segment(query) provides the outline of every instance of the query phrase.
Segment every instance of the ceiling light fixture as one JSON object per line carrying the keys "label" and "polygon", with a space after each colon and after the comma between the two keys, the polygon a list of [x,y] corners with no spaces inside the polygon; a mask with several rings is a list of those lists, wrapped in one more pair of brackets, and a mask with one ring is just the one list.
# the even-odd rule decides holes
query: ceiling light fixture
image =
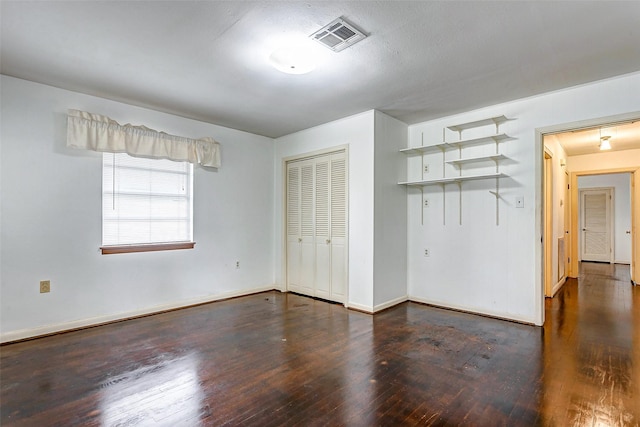
{"label": "ceiling light fixture", "polygon": [[269,58],[271,65],[281,72],[292,74],[305,74],[314,70],[316,65],[313,53],[310,49],[300,46],[278,48],[274,51],[273,51]]}
{"label": "ceiling light fixture", "polygon": [[600,139],[601,143],[600,141],[599,149],[602,150],[610,150],[611,148],[611,146],[609,140],[612,137],[608,136],[602,136]]}

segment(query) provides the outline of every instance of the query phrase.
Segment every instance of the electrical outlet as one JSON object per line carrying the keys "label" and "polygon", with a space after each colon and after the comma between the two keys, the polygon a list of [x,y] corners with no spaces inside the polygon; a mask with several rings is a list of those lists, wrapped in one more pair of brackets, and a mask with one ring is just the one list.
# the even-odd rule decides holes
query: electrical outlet
{"label": "electrical outlet", "polygon": [[423,206],[425,207],[429,207],[429,200],[425,198],[423,202]]}
{"label": "electrical outlet", "polygon": [[236,269],[239,269],[240,267],[240,261],[236,261]]}
{"label": "electrical outlet", "polygon": [[425,257],[429,257],[430,255],[429,249],[424,249],[424,255]]}
{"label": "electrical outlet", "polygon": [[429,165],[427,164],[425,164],[423,168],[423,173],[428,174],[429,172]]}
{"label": "electrical outlet", "polygon": [[42,280],[44,281],[40,281],[40,293],[49,293],[50,291],[50,281],[48,280]]}

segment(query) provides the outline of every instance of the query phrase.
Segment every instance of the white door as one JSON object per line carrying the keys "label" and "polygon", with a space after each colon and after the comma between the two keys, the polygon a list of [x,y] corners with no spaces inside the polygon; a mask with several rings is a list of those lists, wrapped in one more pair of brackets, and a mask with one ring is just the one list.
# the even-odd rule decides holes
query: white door
{"label": "white door", "polygon": [[301,234],[300,183],[300,164],[287,164],[287,214],[286,227],[287,239],[286,243],[287,247],[287,286],[289,290],[301,292],[300,279],[301,247],[302,240]]}
{"label": "white door", "polygon": [[331,166],[331,235],[330,239],[331,257],[331,299],[335,301],[346,302],[347,294],[347,261],[348,257],[347,244],[347,226],[348,220],[347,197],[348,182],[347,179],[347,161],[345,153],[343,152],[339,154],[332,155],[330,168]]}
{"label": "white door", "polygon": [[315,295],[322,298],[331,299],[331,257],[330,244],[331,240],[330,231],[330,199],[329,170],[330,156],[324,156],[317,159],[315,173],[316,177],[315,196],[316,227],[315,230],[316,260],[315,279],[316,291]]}
{"label": "white door", "polygon": [[300,247],[301,255],[299,277],[300,292],[310,295],[315,296],[314,291],[315,286],[314,282],[315,262],[315,241],[314,237],[315,225],[314,200],[314,163],[311,161],[306,161],[300,165],[301,173],[301,226]]}
{"label": "white door", "polygon": [[590,261],[611,262],[611,189],[594,189],[590,190],[580,190],[580,208],[582,229],[581,244],[581,259],[584,261]]}
{"label": "white door", "polygon": [[347,180],[346,155],[344,151],[287,163],[287,231],[287,290],[344,303],[346,299],[347,289]]}
{"label": "white door", "polygon": [[312,293],[314,288],[313,279],[313,274],[315,262],[314,233],[313,190],[314,184],[313,163],[308,161],[288,163],[287,169],[287,286],[289,290],[308,294]]}

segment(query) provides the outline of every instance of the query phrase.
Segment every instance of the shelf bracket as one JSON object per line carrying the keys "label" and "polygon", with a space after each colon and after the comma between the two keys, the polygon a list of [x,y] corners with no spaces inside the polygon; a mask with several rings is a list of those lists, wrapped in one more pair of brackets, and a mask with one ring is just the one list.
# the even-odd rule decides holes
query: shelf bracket
{"label": "shelf bracket", "polygon": [[489,190],[489,194],[490,193],[495,196],[496,206],[496,226],[499,226],[499,201],[501,197],[499,191],[499,178],[496,178],[496,191],[493,191]]}
{"label": "shelf bracket", "polygon": [[459,192],[459,225],[462,225],[462,182],[458,181],[457,183]]}
{"label": "shelf bracket", "polygon": [[446,224],[446,197],[445,184],[441,184],[442,193],[443,199],[442,198],[443,214],[443,226],[447,225]]}

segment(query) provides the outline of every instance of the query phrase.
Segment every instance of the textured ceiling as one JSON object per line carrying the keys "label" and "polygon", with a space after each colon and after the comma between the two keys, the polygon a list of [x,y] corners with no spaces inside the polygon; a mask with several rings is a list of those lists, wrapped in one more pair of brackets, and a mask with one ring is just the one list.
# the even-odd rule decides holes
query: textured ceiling
{"label": "textured ceiling", "polygon": [[619,151],[633,149],[640,149],[640,119],[632,122],[607,125],[581,130],[572,131],[555,134],[556,139],[562,146],[568,156],[572,156],[588,154],[600,153],[600,138],[603,136],[610,136],[611,151]]}
{"label": "textured ceiling", "polygon": [[[498,103],[640,70],[640,2],[436,2],[360,1],[348,2],[302,1],[289,2],[201,1],[1,1],[1,73],[272,137],[277,137],[366,110],[378,109],[409,124]],[[337,17],[345,17],[370,35],[367,39],[337,54],[324,49],[316,71],[303,75],[285,75],[268,66],[267,57],[287,36],[307,36]]]}

